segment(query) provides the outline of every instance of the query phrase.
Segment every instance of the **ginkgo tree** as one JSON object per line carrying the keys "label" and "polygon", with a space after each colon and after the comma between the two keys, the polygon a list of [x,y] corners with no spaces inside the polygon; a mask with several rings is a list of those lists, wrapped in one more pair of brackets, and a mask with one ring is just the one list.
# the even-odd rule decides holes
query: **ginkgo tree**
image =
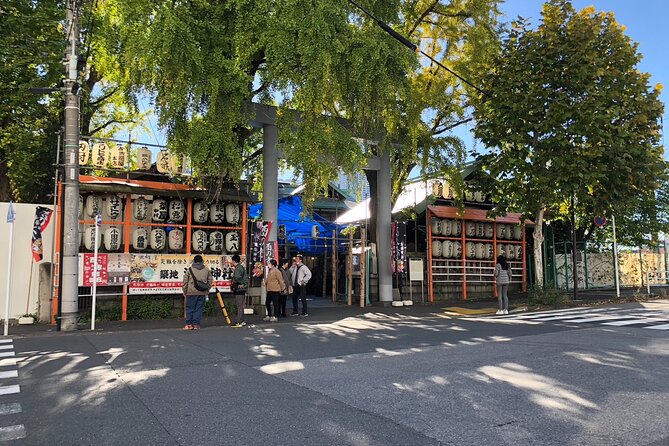
{"label": "ginkgo tree", "polygon": [[537,284],[542,285],[542,225],[547,212],[552,219],[563,218],[572,211],[581,216],[609,215],[637,208],[635,204],[646,199],[652,199],[666,171],[660,139],[659,121],[664,108],[658,97],[661,86],[649,86],[649,74],[640,72],[637,66],[642,56],[612,13],[597,12],[592,6],[577,12],[567,0],[553,0],[544,5],[540,24],[535,29],[522,19],[513,23],[492,71],[484,77],[483,85],[489,96],[479,96],[475,113],[476,121],[475,134],[491,149],[482,158],[484,167],[491,177],[486,187],[497,205],[496,212],[518,211],[534,220],[534,258]]}

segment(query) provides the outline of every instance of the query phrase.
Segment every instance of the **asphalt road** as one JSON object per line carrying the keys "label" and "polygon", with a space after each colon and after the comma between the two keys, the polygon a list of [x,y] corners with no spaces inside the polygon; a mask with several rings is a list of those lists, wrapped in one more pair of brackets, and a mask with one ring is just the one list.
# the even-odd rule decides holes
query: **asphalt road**
{"label": "asphalt road", "polygon": [[448,317],[437,307],[369,309],[364,313],[346,315],[324,309],[313,316],[238,328],[212,327],[195,332],[166,329],[67,334],[51,333],[15,337],[12,342],[0,344],[0,440],[22,445],[485,445],[669,445],[669,329],[651,329],[669,322],[669,301],[641,306],[637,304],[600,309],[500,317]]}

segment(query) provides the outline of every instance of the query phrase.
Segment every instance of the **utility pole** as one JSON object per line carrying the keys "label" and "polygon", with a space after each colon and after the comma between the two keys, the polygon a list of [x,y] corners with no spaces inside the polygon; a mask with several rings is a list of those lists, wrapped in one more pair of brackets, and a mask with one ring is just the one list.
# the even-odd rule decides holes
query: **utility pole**
{"label": "utility pole", "polygon": [[78,260],[79,236],[78,232],[79,196],[79,132],[80,122],[78,68],[79,36],[80,32],[79,19],[79,5],[77,0],[67,0],[67,47],[65,58],[66,77],[64,83],[65,109],[64,113],[65,129],[64,143],[63,208],[63,238],[61,259],[62,271],[61,279],[62,283],[61,302],[61,312],[59,322],[60,329],[64,331],[77,330],[78,308]]}

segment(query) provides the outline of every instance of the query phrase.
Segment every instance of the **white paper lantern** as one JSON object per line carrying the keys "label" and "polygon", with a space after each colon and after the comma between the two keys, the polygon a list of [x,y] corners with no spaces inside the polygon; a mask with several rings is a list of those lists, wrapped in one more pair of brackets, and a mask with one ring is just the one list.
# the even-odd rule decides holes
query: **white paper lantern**
{"label": "white paper lantern", "polygon": [[445,258],[452,258],[453,256],[453,242],[449,240],[447,240],[442,242],[442,256]]}
{"label": "white paper lantern", "polygon": [[140,147],[142,148],[137,149],[136,153],[137,157],[137,168],[140,170],[150,170],[152,162],[152,154],[151,150],[145,147]]}
{"label": "white paper lantern", "polygon": [[203,252],[207,249],[208,240],[207,233],[202,230],[195,230],[192,234],[192,247],[193,251],[198,252]]}
{"label": "white paper lantern", "polygon": [[475,258],[476,256],[476,243],[474,242],[466,242],[465,248],[466,250],[466,258],[471,259]]}
{"label": "white paper lantern", "polygon": [[120,218],[122,214],[123,210],[123,201],[118,195],[112,194],[107,197],[105,201],[105,211],[107,217],[111,220],[115,220]]}
{"label": "white paper lantern", "polygon": [[476,234],[476,226],[474,222],[468,221],[465,224],[465,231],[467,237],[474,237]]}
{"label": "white paper lantern", "polygon": [[492,243],[488,243],[486,244],[485,245],[485,259],[490,260],[494,259],[494,248]]}
{"label": "white paper lantern", "polygon": [[320,236],[320,230],[319,226],[314,224],[311,229],[311,235],[312,239],[318,239]]}
{"label": "white paper lantern", "polygon": [[209,235],[209,246],[211,251],[218,253],[222,252],[224,247],[224,234],[220,231],[212,231]]}
{"label": "white paper lantern", "polygon": [[494,227],[493,223],[486,222],[484,227],[485,237],[487,239],[492,239],[494,236]]}
{"label": "white paper lantern", "polygon": [[442,245],[441,241],[436,240],[432,242],[432,256],[435,257],[442,257]]}
{"label": "white paper lantern", "polygon": [[168,207],[167,202],[163,199],[154,199],[152,205],[152,221],[157,222],[163,222],[167,219],[168,211]]}
{"label": "white paper lantern", "polygon": [[506,254],[505,245],[497,243],[497,256],[505,256],[506,258]]}
{"label": "white paper lantern", "polygon": [[169,152],[166,150],[159,150],[156,161],[156,168],[159,173],[169,173],[171,166],[171,158]]}
{"label": "white paper lantern", "polygon": [[484,243],[478,242],[480,243],[476,243],[476,258],[479,259],[484,259],[485,257],[486,248]]}
{"label": "white paper lantern", "polygon": [[433,218],[431,224],[431,231],[432,235],[441,235],[442,221],[442,220],[437,218]]}
{"label": "white paper lantern", "polygon": [[443,192],[443,187],[442,183],[438,181],[434,181],[432,184],[432,192],[435,197],[439,197],[442,196]]}
{"label": "white paper lantern", "polygon": [[474,192],[469,190],[468,189],[465,193],[465,200],[468,201],[474,201]]}
{"label": "white paper lantern", "polygon": [[227,223],[234,225],[238,224],[240,220],[240,208],[238,204],[232,203],[228,203],[225,208],[226,218]]}
{"label": "white paper lantern", "polygon": [[505,249],[506,254],[508,259],[510,260],[514,260],[516,257],[516,253],[515,246],[513,245],[507,245]]}
{"label": "white paper lantern", "polygon": [[168,245],[170,250],[179,250],[183,249],[184,243],[184,234],[182,230],[175,228],[169,232],[168,239]]}
{"label": "white paper lantern", "polygon": [[196,201],[193,206],[193,218],[194,222],[202,224],[202,223],[206,223],[209,212],[209,208],[205,202],[201,201]]}
{"label": "white paper lantern", "polygon": [[474,193],[474,199],[476,202],[483,203],[485,200],[485,196],[482,192],[478,191],[477,191],[475,192]]}
{"label": "white paper lantern", "polygon": [[452,188],[449,183],[445,183],[443,184],[442,197],[445,199],[452,199],[454,195],[454,192]]}
{"label": "white paper lantern", "polygon": [[522,260],[523,258],[523,249],[522,245],[519,244],[515,246],[516,253],[515,251],[515,258],[519,260]]}
{"label": "white paper lantern", "polygon": [[185,208],[183,202],[180,200],[173,200],[169,202],[169,217],[170,221],[179,222],[183,220],[185,212]]}
{"label": "white paper lantern", "polygon": [[109,149],[110,155],[110,163],[113,168],[121,169],[124,168],[128,160],[128,151],[127,147],[114,145]]}
{"label": "white paper lantern", "polygon": [[149,207],[149,203],[147,199],[143,197],[138,197],[134,202],[134,216],[137,221],[142,221],[147,220]]}
{"label": "white paper lantern", "polygon": [[506,239],[506,225],[501,223],[497,223],[497,238],[500,239]]}
{"label": "white paper lantern", "polygon": [[148,247],[149,241],[148,233],[147,229],[141,227],[136,229],[132,231],[132,245],[133,249],[139,251],[144,250]]}
{"label": "white paper lantern", "polygon": [[155,228],[151,230],[149,242],[151,249],[157,251],[161,251],[165,249],[166,243],[166,233],[164,229],[160,228]]}
{"label": "white paper lantern", "polygon": [[225,224],[225,205],[221,203],[216,203],[211,205],[210,210],[210,219],[211,223],[216,224]]}
{"label": "white paper lantern", "polygon": [[86,197],[85,211],[86,217],[93,217],[97,214],[98,210],[101,210],[102,201],[100,197],[96,195],[92,194]]}
{"label": "white paper lantern", "polygon": [[514,240],[522,240],[522,227],[519,225],[514,225],[513,228],[513,236]]}
{"label": "white paper lantern", "polygon": [[481,222],[476,222],[476,237],[481,238],[483,238],[485,235],[485,223]]}
{"label": "white paper lantern", "polygon": [[442,220],[442,226],[441,228],[443,237],[444,236],[450,236],[452,233],[452,220],[447,219],[443,219],[445,220]]}
{"label": "white paper lantern", "polygon": [[238,253],[240,249],[241,240],[239,232],[235,231],[229,231],[225,236],[225,248],[227,253],[231,254]]}
{"label": "white paper lantern", "polygon": [[[89,226],[84,230],[83,241],[84,247],[89,251],[93,251],[95,244],[95,226]],[[99,249],[101,245],[102,234],[100,234],[97,244]]]}
{"label": "white paper lantern", "polygon": [[79,142],[79,166],[83,166],[87,165],[90,159],[90,147],[88,142],[83,140]]}
{"label": "white paper lantern", "polygon": [[453,258],[460,259],[462,258],[462,246],[461,242],[457,241],[456,240],[453,244]]}
{"label": "white paper lantern", "polygon": [[460,236],[462,233],[462,221],[460,220],[454,220],[452,224],[452,235],[455,236]]}
{"label": "white paper lantern", "polygon": [[111,226],[104,230],[104,245],[106,250],[111,251],[116,251],[120,249],[121,245],[121,232],[119,228],[114,226]]}
{"label": "white paper lantern", "polygon": [[170,156],[169,167],[169,173],[174,175],[179,174],[182,172],[181,165],[181,156],[177,155],[172,155]]}
{"label": "white paper lantern", "polygon": [[92,154],[92,165],[99,167],[106,167],[109,161],[109,146],[104,143],[97,143],[93,145]]}

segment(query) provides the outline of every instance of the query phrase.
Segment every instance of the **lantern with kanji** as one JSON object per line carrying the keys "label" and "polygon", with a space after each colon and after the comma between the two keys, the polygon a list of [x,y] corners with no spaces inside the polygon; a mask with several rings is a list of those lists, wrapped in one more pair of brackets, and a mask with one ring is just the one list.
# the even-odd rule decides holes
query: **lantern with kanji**
{"label": "lantern with kanji", "polygon": [[90,194],[86,199],[85,209],[85,213],[87,217],[94,217],[101,208],[101,199],[98,195]]}
{"label": "lantern with kanji", "polygon": [[451,258],[453,255],[453,242],[449,240],[447,240],[442,242],[442,256],[445,258]]}
{"label": "lantern with kanji", "polygon": [[137,168],[140,170],[150,170],[152,162],[152,155],[151,150],[145,147],[140,147],[142,148],[137,149],[136,153],[137,157]]}
{"label": "lantern with kanji", "polygon": [[169,152],[166,150],[159,150],[156,161],[156,168],[159,173],[169,173],[171,165],[171,158]]}
{"label": "lantern with kanji", "polygon": [[[93,251],[95,246],[95,226],[89,226],[84,230],[83,241],[84,247],[89,251]],[[97,242],[98,248],[101,246],[101,238],[99,237]]]}
{"label": "lantern with kanji", "polygon": [[169,202],[169,217],[170,221],[177,222],[183,220],[185,212],[185,208],[183,202],[180,200],[173,200]]}
{"label": "lantern with kanji", "polygon": [[164,229],[160,228],[155,228],[151,230],[149,241],[149,244],[152,250],[158,251],[162,251],[165,247],[166,241],[166,233]]}
{"label": "lantern with kanji", "polygon": [[204,252],[207,247],[208,238],[206,232],[202,230],[195,230],[192,234],[192,247],[193,251],[198,252]]}
{"label": "lantern with kanji", "polygon": [[115,146],[110,147],[110,163],[113,168],[120,169],[124,168],[127,162],[128,158],[128,151],[127,147],[123,146]]}
{"label": "lantern with kanji", "polygon": [[216,203],[211,205],[210,210],[210,219],[211,223],[217,224],[221,224],[225,223],[225,205],[221,203]]}
{"label": "lantern with kanji", "polygon": [[155,222],[163,222],[167,219],[168,211],[168,207],[167,202],[163,199],[154,199],[152,205],[152,220]]}
{"label": "lantern with kanji", "polygon": [[90,147],[88,142],[83,140],[79,142],[79,166],[83,166],[87,165],[90,159]]}
{"label": "lantern with kanji", "polygon": [[143,197],[138,197],[134,202],[134,215],[135,219],[139,221],[143,221],[147,219],[148,215],[149,203],[147,199]]}
{"label": "lantern with kanji", "polygon": [[439,235],[441,234],[442,220],[437,218],[433,218],[431,222],[431,233],[434,235]]}
{"label": "lantern with kanji", "polygon": [[453,197],[453,188],[448,183],[444,183],[442,189],[442,197],[445,199],[452,199]]}
{"label": "lantern with kanji", "polygon": [[442,196],[443,192],[443,187],[442,183],[438,181],[434,181],[432,184],[432,192],[433,196],[439,197]]}
{"label": "lantern with kanji", "polygon": [[141,227],[134,230],[132,234],[132,243],[133,249],[138,251],[145,250],[148,246],[148,233],[146,229]]}
{"label": "lantern with kanji", "polygon": [[240,234],[235,231],[230,231],[225,236],[225,248],[227,253],[238,253],[240,249]]}
{"label": "lantern with kanji", "polygon": [[170,250],[181,250],[184,245],[184,232],[180,229],[172,229],[168,235],[168,246]]}
{"label": "lantern with kanji", "polygon": [[104,232],[104,245],[106,250],[111,251],[115,251],[120,249],[121,243],[121,232],[118,227],[114,226],[109,226]]}
{"label": "lantern with kanji", "polygon": [[238,224],[240,220],[240,212],[239,205],[234,203],[230,203],[226,205],[225,211],[227,223],[234,225]]}
{"label": "lantern with kanji", "polygon": [[97,143],[93,145],[92,154],[92,165],[99,167],[106,167],[109,161],[109,146],[104,143]]}
{"label": "lantern with kanji", "polygon": [[438,240],[436,240],[432,242],[432,256],[435,257],[441,257],[442,255],[442,242]]}
{"label": "lantern with kanji", "polygon": [[443,219],[445,220],[442,220],[441,229],[441,235],[446,236],[450,236],[452,232],[452,220],[447,219]]}
{"label": "lantern with kanji", "polygon": [[201,201],[196,201],[193,206],[193,218],[194,222],[199,224],[206,223],[209,212],[209,208],[205,202]]}
{"label": "lantern with kanji", "polygon": [[106,197],[105,208],[107,217],[111,220],[115,220],[119,218],[122,214],[123,208],[123,202],[118,195],[113,194]]}
{"label": "lantern with kanji", "polygon": [[224,243],[224,234],[220,231],[212,231],[209,235],[209,244],[210,250],[214,252],[219,253],[223,251]]}

